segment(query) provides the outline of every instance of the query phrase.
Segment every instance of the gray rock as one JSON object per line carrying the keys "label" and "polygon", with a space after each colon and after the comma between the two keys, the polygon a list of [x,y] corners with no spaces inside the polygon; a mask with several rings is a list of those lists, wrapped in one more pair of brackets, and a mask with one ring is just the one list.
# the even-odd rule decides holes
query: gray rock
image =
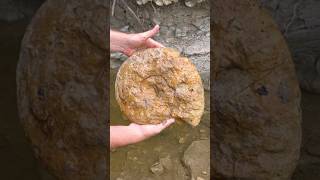
{"label": "gray rock", "polygon": [[166,156],[166,157],[159,158],[159,161],[162,166],[167,170],[172,170],[173,168],[173,163],[170,156]]}
{"label": "gray rock", "polygon": [[184,153],[183,159],[183,162],[188,169],[191,175],[191,179],[197,179],[203,177],[204,177],[203,179],[208,180],[210,179],[210,173],[208,173],[205,178],[202,171],[209,172],[210,172],[210,159],[207,157],[210,157],[210,141],[208,140],[201,140],[199,141],[195,141],[188,147]]}
{"label": "gray rock", "polygon": [[194,7],[196,5],[197,1],[198,0],[185,0],[185,5],[189,7]]}
{"label": "gray rock", "polygon": [[187,34],[186,30],[187,32],[187,28],[185,27],[181,28],[183,29],[177,28],[176,28],[175,32],[175,36],[178,37],[185,37]]}
{"label": "gray rock", "polygon": [[127,25],[123,27],[119,30],[122,32],[129,32],[129,25]]}
{"label": "gray rock", "polygon": [[200,75],[203,82],[204,89],[208,91],[210,90],[210,72],[208,71],[203,71],[205,72],[201,72]]}
{"label": "gray rock", "polygon": [[110,58],[112,59],[116,59],[121,61],[125,61],[127,58],[127,56],[119,52],[114,52],[110,53]]}
{"label": "gray rock", "polygon": [[157,162],[151,166],[150,169],[152,173],[159,176],[160,175],[164,173],[164,169],[163,165],[159,162]]}
{"label": "gray rock", "polygon": [[201,177],[197,177],[196,180],[205,180],[205,179]]}
{"label": "gray rock", "polygon": [[210,17],[206,17],[202,18],[201,17],[197,18],[194,22],[191,23],[194,25],[200,30],[204,32],[209,32],[210,30]]}
{"label": "gray rock", "polygon": [[190,55],[206,54],[210,52],[210,40],[209,38],[205,38],[201,40],[199,39],[200,40],[195,39],[192,43],[189,44],[189,46],[185,47],[184,52],[186,55],[192,56]]}

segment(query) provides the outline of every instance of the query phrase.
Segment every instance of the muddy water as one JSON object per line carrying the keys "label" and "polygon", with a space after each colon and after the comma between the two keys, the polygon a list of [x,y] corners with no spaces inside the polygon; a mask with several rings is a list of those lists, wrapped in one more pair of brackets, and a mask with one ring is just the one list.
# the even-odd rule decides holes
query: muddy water
{"label": "muddy water", "polygon": [[[111,164],[110,170],[111,180],[121,179],[125,180],[138,179],[169,179],[167,180],[176,179],[189,179],[187,170],[182,166],[181,159],[185,150],[193,141],[201,139],[208,139],[210,131],[209,126],[210,122],[209,113],[205,113],[199,125],[194,128],[184,123],[176,123],[158,135],[140,143],[115,150],[110,154]],[[110,112],[111,125],[126,125],[130,123],[123,117],[114,96],[114,85],[116,74],[116,70],[111,70],[110,75],[110,80],[111,84],[110,89]],[[169,158],[173,164],[173,170],[166,170],[162,175],[158,176],[154,174],[150,171],[150,167],[160,159],[165,157]],[[209,93],[205,92],[206,99],[209,99]],[[209,106],[209,100],[206,103],[207,111]]]}

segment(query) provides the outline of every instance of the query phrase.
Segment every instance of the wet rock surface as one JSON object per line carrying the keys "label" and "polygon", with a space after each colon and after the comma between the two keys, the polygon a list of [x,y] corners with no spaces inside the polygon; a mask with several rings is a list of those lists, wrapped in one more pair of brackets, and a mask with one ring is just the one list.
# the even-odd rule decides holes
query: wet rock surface
{"label": "wet rock surface", "polygon": [[265,0],[261,0],[262,6],[266,8],[272,16],[285,36],[292,54],[301,87],[312,92],[320,93],[320,60],[320,53],[319,49],[320,45],[320,10],[320,2],[316,0],[271,0],[273,1]]}
{"label": "wet rock surface", "polygon": [[165,120],[172,118],[178,120],[182,120],[194,126],[198,125],[202,116],[204,109],[204,91],[201,80],[196,68],[188,58],[182,57],[178,51],[168,48],[152,48],[144,50],[138,51],[122,64],[118,72],[115,84],[115,95],[118,103],[122,111],[130,121],[140,124],[158,124]]}
{"label": "wet rock surface", "polygon": [[106,1],[76,1],[48,0],[39,10],[33,19],[25,34],[22,44],[20,58],[17,70],[18,104],[20,118],[26,133],[31,141],[35,154],[50,171],[55,176],[59,179],[77,179],[81,180],[90,179],[105,179],[107,175],[106,159],[107,137],[107,108],[108,81],[105,72],[106,65],[105,59],[106,45]]}
{"label": "wet rock surface", "polygon": [[217,0],[213,4],[213,10],[214,22],[213,26],[214,46],[214,79],[213,100],[215,117],[213,117],[214,123],[212,153],[213,163],[213,170],[212,174],[214,179],[290,179],[299,158],[301,135],[300,93],[298,83],[289,51],[284,39],[273,20],[259,5],[256,1],[247,0],[243,1],[229,0],[225,1]]}
{"label": "wet rock surface", "polygon": [[183,159],[184,165],[188,168],[190,173],[191,179],[197,179],[209,180],[210,178],[210,159],[207,157],[210,157],[210,140],[198,140],[200,141],[195,141],[188,147],[184,153]]}
{"label": "wet rock surface", "polygon": [[164,168],[162,164],[158,162],[154,164],[153,164],[150,169],[152,173],[156,175],[160,175],[163,174],[164,170]]}

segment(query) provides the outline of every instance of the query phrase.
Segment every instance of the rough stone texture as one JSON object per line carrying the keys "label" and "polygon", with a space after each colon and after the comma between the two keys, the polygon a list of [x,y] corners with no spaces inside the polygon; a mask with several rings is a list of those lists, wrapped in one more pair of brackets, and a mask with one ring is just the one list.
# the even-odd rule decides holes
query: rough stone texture
{"label": "rough stone texture", "polygon": [[[160,24],[160,33],[154,38],[163,44],[167,47],[177,48],[184,55],[188,57],[196,66],[203,80],[205,80],[203,85],[206,90],[210,89],[209,79],[210,77],[210,7],[208,1],[204,1],[191,8],[186,6],[184,0],[178,2],[167,6],[158,7],[160,6],[154,6],[150,3],[140,6],[133,2],[128,1],[127,3],[134,11],[139,18],[139,22],[132,14],[121,2],[116,3],[114,14],[110,19],[111,27],[115,29],[122,30],[126,32],[140,32],[148,30],[155,24]],[[118,59],[116,61],[112,60],[115,68],[117,68],[119,63]],[[119,55],[118,58],[122,58]]]}
{"label": "rough stone texture", "polygon": [[102,0],[93,1],[89,0],[78,1],[48,0],[39,10],[33,19],[25,34],[22,44],[20,58],[17,71],[18,101],[19,114],[27,135],[30,139],[36,155],[57,179],[77,179],[81,180],[94,179],[106,179],[107,175],[106,163],[107,135],[107,108],[108,80],[105,74],[106,64],[105,54],[106,48],[106,1]]}
{"label": "rough stone texture", "polygon": [[115,84],[115,96],[121,110],[130,121],[140,124],[156,124],[173,117],[177,120],[182,120],[194,126],[198,125],[204,110],[204,91],[201,79],[195,67],[188,58],[182,57],[178,51],[168,48],[151,48],[143,50],[137,52],[125,61],[120,68],[118,72]]}
{"label": "rough stone texture", "polygon": [[284,39],[272,19],[255,0],[215,0],[212,11],[214,16],[213,33],[214,38],[213,51],[214,87],[213,92],[214,118],[213,142],[212,146],[213,170],[212,174],[214,179],[290,179],[298,160],[301,138],[300,91],[289,51]]}
{"label": "rough stone texture", "polygon": [[273,17],[279,26],[285,37],[292,53],[301,87],[309,91],[320,93],[320,45],[320,1],[314,0],[260,0],[262,4],[269,12]]}
{"label": "rough stone texture", "polygon": [[191,179],[198,179],[209,180],[210,178],[210,158],[207,157],[210,157],[210,140],[198,140],[200,141],[195,141],[188,147],[184,153],[183,159],[184,165],[188,168],[190,173]]}

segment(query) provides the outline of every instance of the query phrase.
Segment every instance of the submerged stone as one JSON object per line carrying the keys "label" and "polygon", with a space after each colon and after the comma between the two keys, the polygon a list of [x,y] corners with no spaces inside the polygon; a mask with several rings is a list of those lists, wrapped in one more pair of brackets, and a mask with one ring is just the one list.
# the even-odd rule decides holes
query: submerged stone
{"label": "submerged stone", "polygon": [[[191,174],[191,179],[198,179],[209,180],[210,178],[210,167],[210,156],[210,141],[208,140],[198,140],[200,141],[196,141],[192,142],[190,146],[188,147],[184,153],[182,160],[185,166],[189,171],[190,176]],[[205,176],[204,174],[203,172],[205,172]]]}

